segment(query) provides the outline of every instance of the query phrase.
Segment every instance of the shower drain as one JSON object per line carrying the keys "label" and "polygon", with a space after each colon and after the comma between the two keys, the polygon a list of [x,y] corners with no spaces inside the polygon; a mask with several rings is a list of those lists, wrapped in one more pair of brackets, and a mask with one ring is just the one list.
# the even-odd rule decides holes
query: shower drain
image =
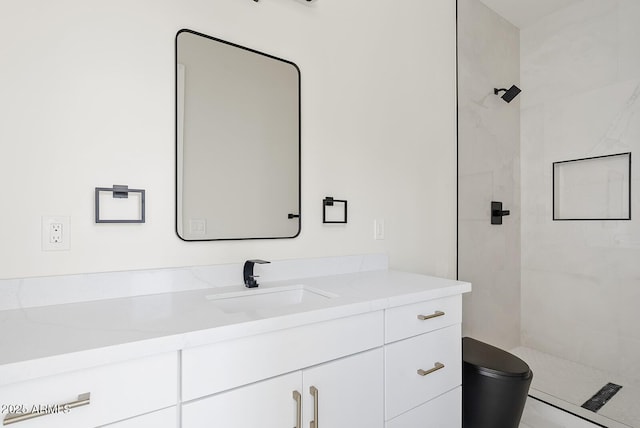
{"label": "shower drain", "polygon": [[596,412],[602,408],[622,387],[622,386],[612,383],[608,383],[599,390],[599,391],[583,404],[581,407],[591,411]]}

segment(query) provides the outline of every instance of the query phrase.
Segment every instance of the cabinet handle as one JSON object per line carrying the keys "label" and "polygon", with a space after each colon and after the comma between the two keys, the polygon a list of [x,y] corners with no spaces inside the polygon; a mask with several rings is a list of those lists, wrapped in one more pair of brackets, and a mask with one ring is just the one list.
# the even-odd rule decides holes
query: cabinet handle
{"label": "cabinet handle", "polygon": [[435,311],[433,314],[429,315],[419,315],[416,317],[420,320],[426,320],[442,316],[446,315],[445,314],[445,313],[441,311]]}
{"label": "cabinet handle", "polygon": [[[50,413],[44,412],[40,412],[36,410],[32,410],[31,412],[27,413],[18,413],[20,414],[11,413],[6,415],[3,421],[3,425],[7,425],[31,419],[35,418],[49,414]],[[84,406],[90,404],[90,393],[83,393],[78,396],[77,400],[55,406],[53,407],[68,410],[78,407]]]}
{"label": "cabinet handle", "polygon": [[426,371],[422,369],[418,369],[417,372],[420,376],[425,376],[430,374],[445,367],[445,365],[439,362],[436,362],[433,368],[426,370]]}
{"label": "cabinet handle", "polygon": [[301,393],[294,389],[293,394],[293,398],[296,402],[296,424],[294,428],[302,428],[302,398]]}
{"label": "cabinet handle", "polygon": [[310,393],[313,397],[314,414],[313,419],[310,423],[310,428],[319,428],[318,416],[319,410],[318,401],[318,397],[319,393],[317,388],[311,385],[310,389]]}

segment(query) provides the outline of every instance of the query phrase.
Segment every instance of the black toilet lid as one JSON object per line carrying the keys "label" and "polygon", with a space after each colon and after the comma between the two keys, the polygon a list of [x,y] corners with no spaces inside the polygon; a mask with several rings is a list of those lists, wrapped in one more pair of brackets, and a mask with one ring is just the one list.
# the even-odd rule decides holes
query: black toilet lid
{"label": "black toilet lid", "polygon": [[528,378],[532,374],[529,366],[521,359],[503,350],[488,344],[465,336],[462,340],[462,356],[464,364],[470,365],[479,371],[501,376]]}

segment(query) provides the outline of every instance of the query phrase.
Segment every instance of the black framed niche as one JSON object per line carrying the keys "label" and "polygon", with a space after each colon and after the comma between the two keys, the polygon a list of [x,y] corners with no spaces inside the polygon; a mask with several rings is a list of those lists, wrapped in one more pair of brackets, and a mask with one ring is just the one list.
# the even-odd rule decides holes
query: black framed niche
{"label": "black framed niche", "polygon": [[631,220],[631,152],[554,162],[552,167],[553,185],[553,221],[620,220]]}

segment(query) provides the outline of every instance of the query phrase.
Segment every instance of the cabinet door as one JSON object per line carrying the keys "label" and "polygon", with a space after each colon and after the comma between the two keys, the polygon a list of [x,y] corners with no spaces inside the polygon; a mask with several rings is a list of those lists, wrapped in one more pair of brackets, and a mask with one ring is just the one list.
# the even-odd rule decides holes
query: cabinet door
{"label": "cabinet door", "polygon": [[[384,423],[383,404],[383,350],[379,348],[373,350],[320,365],[303,371],[304,427],[321,428],[352,428],[357,427],[382,428]],[[312,420],[315,424],[311,425]]]}
{"label": "cabinet door", "polygon": [[294,395],[294,391],[301,393],[301,371],[292,373],[242,387],[189,403],[183,405],[182,416],[182,428],[203,428],[222,427],[245,428],[276,428],[289,427],[303,428],[297,426],[298,414],[299,409]]}

